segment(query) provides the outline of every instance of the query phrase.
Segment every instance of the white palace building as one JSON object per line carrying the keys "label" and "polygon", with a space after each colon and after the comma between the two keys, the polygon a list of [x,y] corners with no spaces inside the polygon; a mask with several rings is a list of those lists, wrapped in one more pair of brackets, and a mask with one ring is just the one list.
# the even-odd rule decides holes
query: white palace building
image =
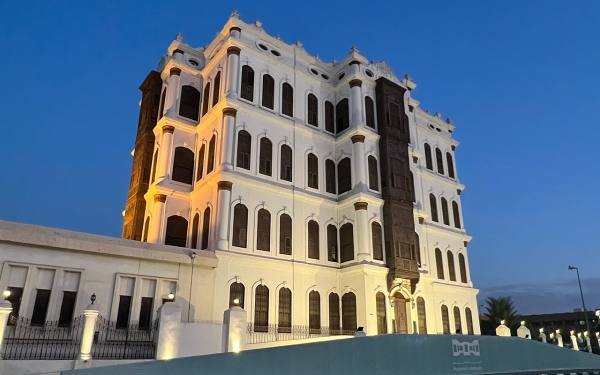
{"label": "white palace building", "polygon": [[1,352],[5,361],[28,358],[17,342],[19,323],[31,329],[54,322],[59,327],[74,325],[94,294],[99,315],[91,358],[116,359],[101,350],[102,326],[128,331],[130,326],[150,332],[163,302],[174,301],[187,328],[182,329],[177,357],[220,352],[223,312],[236,305],[246,310],[248,343],[267,344],[279,334],[308,338],[353,334],[360,326],[367,336],[390,333],[451,334],[480,334],[476,293],[470,277],[467,247],[468,240],[461,212],[461,194],[465,186],[459,182],[452,121],[420,109],[411,92],[417,87],[408,75],[399,80],[385,62],[371,63],[354,48],[339,62],[326,63],[306,52],[300,42],[291,45],[267,34],[259,21],[247,25],[235,12],[207,48],[190,48],[179,35],[141,85],[142,99],[122,239],[0,221],[0,286],[13,306]]}

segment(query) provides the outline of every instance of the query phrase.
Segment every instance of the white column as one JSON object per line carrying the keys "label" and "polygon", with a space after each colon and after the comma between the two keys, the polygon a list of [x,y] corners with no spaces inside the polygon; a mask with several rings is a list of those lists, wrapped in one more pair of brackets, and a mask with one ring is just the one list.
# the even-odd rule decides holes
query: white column
{"label": "white column", "polygon": [[154,194],[154,205],[152,215],[150,222],[150,227],[148,235],[148,243],[160,243],[161,241],[162,228],[164,219],[164,215],[166,202],[166,195],[162,194]]}
{"label": "white column", "polygon": [[501,323],[496,329],[496,335],[499,336],[506,337],[510,337],[511,335],[510,328],[507,327],[504,323],[504,321],[501,321]]}
{"label": "white column", "polygon": [[357,256],[356,258],[358,262],[367,261],[372,261],[372,256],[368,240],[369,238],[368,214],[367,212],[368,202],[355,202],[354,205],[356,213],[357,238]]}
{"label": "white column", "polygon": [[223,125],[221,145],[221,158],[220,162],[223,170],[233,170],[233,154],[235,126],[235,119],[237,110],[233,108],[223,108]]}
{"label": "white column", "polygon": [[355,182],[355,190],[362,191],[366,191],[368,186],[367,180],[366,165],[366,159],[364,143],[365,137],[364,135],[355,135],[350,138],[353,144],[353,159]]}
{"label": "white column", "polygon": [[592,353],[592,349],[590,337],[588,336],[587,331],[585,336],[587,351],[590,353]]}
{"label": "white column", "polygon": [[574,333],[574,331],[572,331],[570,335],[570,337],[572,344],[572,348],[573,350],[577,351],[579,350],[578,341],[577,343],[577,338]]}
{"label": "white column", "polygon": [[4,337],[4,333],[7,325],[8,319],[12,310],[12,306],[11,302],[7,300],[3,300],[0,304],[0,348],[2,348],[2,342]]}
{"label": "white column", "polygon": [[99,312],[96,305],[92,301],[92,304],[88,305],[84,311],[84,324],[83,333],[80,346],[80,360],[87,361],[91,359],[91,349],[94,337],[95,328],[96,322]]}
{"label": "white column", "polygon": [[232,182],[227,181],[220,181],[218,184],[218,203],[217,222],[218,230],[217,249],[229,249],[229,242],[228,237],[230,217],[230,207]]}
{"label": "white column", "polygon": [[560,335],[559,331],[557,331],[556,336],[557,341],[557,345],[560,347],[563,347],[563,342],[562,335]]}
{"label": "white column", "polygon": [[165,116],[169,116],[173,117],[177,115],[177,104],[180,93],[180,76],[181,70],[178,68],[171,68],[170,72],[170,76],[167,83],[167,93],[165,103]]}
{"label": "white column", "polygon": [[158,326],[158,332],[156,358],[158,360],[169,360],[178,356],[178,345],[180,340],[181,318],[181,308],[174,302],[165,302],[158,310],[158,317],[159,321]]}
{"label": "white column", "polygon": [[240,48],[232,46],[227,49],[227,54],[228,58],[227,67],[228,74],[227,79],[227,84],[226,97],[231,98],[238,98],[238,84],[239,64],[239,60]]}
{"label": "white column", "polygon": [[232,352],[237,353],[244,350],[246,343],[247,314],[245,310],[238,306],[233,306],[224,312],[223,319],[224,330],[223,345],[223,352]]}
{"label": "white column", "polygon": [[364,119],[362,107],[362,91],[361,89],[362,81],[358,79],[354,79],[349,82],[351,89],[351,120],[352,118],[351,126],[359,128],[364,127]]}
{"label": "white column", "polygon": [[170,177],[170,168],[172,156],[173,140],[174,127],[170,125],[164,125],[162,128],[163,132],[160,145],[159,152],[158,160],[156,170],[157,168],[157,179],[165,179]]}

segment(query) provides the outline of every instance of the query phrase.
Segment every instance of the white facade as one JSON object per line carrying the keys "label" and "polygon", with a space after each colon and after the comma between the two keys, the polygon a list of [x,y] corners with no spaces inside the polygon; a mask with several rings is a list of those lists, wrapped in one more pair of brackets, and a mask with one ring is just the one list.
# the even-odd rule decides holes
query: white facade
{"label": "white facade", "polygon": [[[391,297],[398,289],[389,291],[385,258],[374,259],[370,230],[372,221],[382,223],[381,168],[377,168],[379,188],[371,189],[366,165],[369,155],[379,160],[377,117],[373,128],[366,126],[365,96],[376,102],[376,80],[382,76],[408,90],[405,99],[411,135],[409,152],[417,161],[410,165],[415,189],[414,216],[416,231],[420,239],[420,281],[413,295],[408,284],[400,287],[403,297],[412,302],[407,308],[409,332],[417,330],[416,297],[425,298],[427,333],[443,333],[442,304],[448,308],[450,331],[454,334],[456,327],[454,308],[458,306],[462,331],[467,332],[466,309],[471,311],[474,332],[479,333],[476,294],[470,279],[466,244],[470,239],[463,228],[462,217],[457,217],[458,229],[454,224],[452,201],[461,215],[459,191],[464,190],[453,164],[454,178],[449,177],[446,152],[454,165],[454,148],[458,143],[451,138],[452,124],[419,109],[409,92],[417,86],[409,78],[399,81],[384,63],[370,63],[353,48],[343,62],[327,64],[307,54],[300,44],[289,45],[266,34],[259,23],[246,24],[234,14],[207,49],[191,49],[178,37],[169,48],[169,53],[160,64],[166,98],[162,116],[155,127],[157,162],[153,167],[154,180],[146,194],[148,242],[164,242],[168,217],[179,216],[188,221],[186,247],[202,248],[205,210],[210,207],[207,249],[214,252],[220,260],[215,283],[215,318],[229,306],[229,287],[232,282],[244,283],[246,308],[254,322],[254,291],[259,284],[269,287],[268,323],[278,324],[278,290],[284,287],[292,291],[292,325],[308,325],[308,294],[314,290],[320,293],[320,325],[329,326],[328,295],[336,292],[340,298],[350,291],[356,295],[357,323],[370,334],[377,334],[375,294],[380,291]],[[343,263],[328,260],[327,225],[338,228],[347,223],[352,223],[354,259]],[[326,191],[325,161],[332,160],[336,165],[345,157],[351,160],[351,190],[338,195]],[[185,146],[195,154],[193,184],[172,181],[174,149]],[[344,99],[349,99],[349,128],[335,133],[326,130],[326,101],[335,105]],[[201,93],[199,122],[179,115],[181,89],[190,84]],[[234,228],[234,207],[241,203],[247,208],[246,247],[233,244],[240,234]],[[258,213],[262,208],[270,213],[268,251],[258,249]],[[283,213],[292,217],[291,255],[282,253],[280,240],[280,217]],[[238,161],[238,133],[245,130],[251,137],[251,148],[247,170]],[[431,145],[435,170],[435,149],[441,149],[445,174],[427,170],[424,143]],[[269,175],[260,172],[260,147],[262,138],[267,138],[273,147]],[[281,148],[284,144],[291,148],[293,157],[291,182],[281,177]],[[308,256],[308,223],[311,219],[318,224],[318,260]],[[242,98],[242,68],[250,66],[254,74],[251,100]],[[293,117],[283,113],[283,86],[287,82],[293,89]],[[317,188],[309,186],[307,155],[314,154],[318,161]],[[267,73],[274,80],[273,109],[265,107],[264,77]],[[309,125],[308,98],[310,94],[317,97],[317,125]],[[211,172],[205,155],[204,163],[199,162],[202,145],[207,156],[214,136],[214,166]],[[442,252],[444,278],[440,279],[436,273],[435,248]],[[393,332],[394,309],[386,302],[387,331]],[[437,198],[438,222],[432,221],[429,193]],[[447,201],[450,222],[446,225],[442,218],[442,197]],[[455,275],[451,280],[448,251],[454,260]],[[356,210],[356,202],[367,202],[367,210]],[[459,268],[459,255],[465,263],[463,277]],[[193,221],[197,213],[199,218],[196,238]],[[352,142],[355,135],[364,136],[364,142]],[[219,90],[215,91],[217,73],[220,77]],[[351,87],[352,80],[360,80],[361,85]]]}

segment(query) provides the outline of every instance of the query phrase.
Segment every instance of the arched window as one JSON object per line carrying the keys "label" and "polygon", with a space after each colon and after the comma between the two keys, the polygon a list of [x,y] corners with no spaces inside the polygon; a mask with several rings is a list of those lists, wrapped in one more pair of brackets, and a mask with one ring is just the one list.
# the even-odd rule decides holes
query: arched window
{"label": "arched window", "polygon": [[309,153],[307,157],[308,180],[308,187],[318,189],[318,159],[314,154],[310,153]]}
{"label": "arched window", "polygon": [[313,94],[309,94],[307,98],[308,117],[307,121],[309,125],[318,126],[318,101],[317,97]]}
{"label": "arched window", "polygon": [[285,144],[281,146],[281,162],[280,179],[287,181],[292,181],[292,170],[293,172],[292,163],[293,158],[292,155],[292,149]]}
{"label": "arched window", "polygon": [[436,248],[435,250],[435,254],[437,273],[437,278],[442,280],[445,278],[444,275],[444,269],[442,255],[440,248]]}
{"label": "arched window", "polygon": [[280,217],[280,254],[292,255],[292,221],[291,217],[287,214],[282,214]]}
{"label": "arched window", "polygon": [[264,175],[271,176],[272,174],[272,143],[267,137],[263,137],[260,141],[259,160],[259,173]]}
{"label": "arched window", "polygon": [[319,259],[319,224],[314,220],[310,220],[308,223],[308,257],[311,259]]}
{"label": "arched window", "polygon": [[320,293],[314,290],[309,293],[309,333],[314,334],[320,334],[321,332],[320,327],[321,329],[320,308]]}
{"label": "arched window", "polygon": [[338,181],[338,193],[341,194],[348,191],[352,190],[351,171],[351,164],[350,159],[351,158],[347,157],[343,159],[338,163],[337,173]]}
{"label": "arched window", "polygon": [[282,105],[281,109],[283,114],[288,116],[293,117],[293,89],[291,85],[287,83],[283,83],[282,88]]}
{"label": "arched window", "polygon": [[327,227],[327,245],[328,261],[338,262],[338,242],[337,229],[334,225],[330,224]]}
{"label": "arched window", "polygon": [[451,178],[455,178],[454,168],[452,155],[448,152],[447,151],[446,156],[448,171],[448,176]]}
{"label": "arched window", "polygon": [[197,212],[194,216],[192,225],[191,238],[191,243],[190,247],[193,249],[197,249],[198,236],[199,222],[199,215]]}
{"label": "arched window", "polygon": [[247,248],[247,231],[248,215],[248,211],[245,205],[238,203],[234,208],[233,230],[233,234],[232,245],[238,247]]}
{"label": "arched window", "polygon": [[268,332],[268,320],[269,298],[269,288],[263,285],[259,285],[256,289],[255,294],[255,311],[254,332]]}
{"label": "arched window", "polygon": [[219,101],[220,97],[220,84],[221,72],[219,71],[215,77],[214,82],[212,106],[214,107]]}
{"label": "arched window", "polygon": [[193,179],[194,154],[191,150],[185,147],[177,147],[175,150],[174,155],[172,176],[172,180],[192,185]]}
{"label": "arched window", "polygon": [[460,278],[462,283],[467,283],[467,278],[466,267],[465,258],[463,254],[459,254],[458,256],[459,262]]}
{"label": "arched window", "polygon": [[460,311],[459,307],[455,306],[453,309],[454,318],[455,326],[455,333],[457,334],[461,334],[462,332],[462,325]]}
{"label": "arched window", "polygon": [[341,132],[349,127],[349,106],[348,99],[346,98],[340,101],[336,106],[337,133]]}
{"label": "arched window", "polygon": [[441,308],[442,320],[443,334],[450,334],[450,329],[449,314],[448,309],[446,305],[442,305]]}
{"label": "arched window", "polygon": [[274,109],[274,79],[270,75],[266,74],[263,77],[262,100],[262,106],[270,109]]}
{"label": "arched window", "polygon": [[196,178],[198,179],[195,181],[199,181],[203,177],[204,167],[205,149],[205,145],[203,144],[200,149],[199,154]]}
{"label": "arched window", "polygon": [[334,111],[334,107],[332,103],[328,101],[325,101],[325,130],[331,133],[334,133],[335,131]]}
{"label": "arched window", "polygon": [[270,251],[270,226],[271,216],[269,211],[263,208],[258,211],[257,224],[257,250]]}
{"label": "arched window", "polygon": [[425,303],[424,299],[422,297],[418,297],[417,300],[417,306],[418,326],[418,330],[419,334],[426,334],[427,332],[426,314]]}
{"label": "arched window", "polygon": [[366,96],[365,99],[365,108],[366,122],[366,126],[375,129],[375,118],[374,103],[372,99],[368,96]]}
{"label": "arched window", "polygon": [[329,293],[329,328],[332,334],[338,334],[340,329],[340,313],[339,298],[338,294],[334,293]]}
{"label": "arched window", "polygon": [[278,328],[278,332],[283,333],[291,333],[291,324],[292,302],[292,293],[290,289],[284,287],[279,290],[279,313]]}
{"label": "arched window", "polygon": [[383,260],[383,247],[382,230],[381,225],[377,222],[373,222],[371,226],[372,232],[373,258],[377,260]]}
{"label": "arched window", "polygon": [[459,209],[458,205],[454,200],[452,203],[453,217],[454,221],[454,225],[455,227],[460,229],[461,228],[460,217]]}
{"label": "arched window", "polygon": [[447,252],[447,260],[448,264],[449,274],[450,281],[456,281],[456,279],[455,266],[453,253],[449,250]]}
{"label": "arched window", "polygon": [[208,153],[207,166],[207,174],[211,173],[214,169],[215,151],[215,144],[216,142],[215,135],[213,135],[209,143]]}
{"label": "arched window", "polygon": [[346,262],[354,259],[354,253],[353,230],[353,225],[350,223],[346,223],[340,227],[340,231],[341,263]]}
{"label": "arched window", "polygon": [[369,184],[369,188],[373,190],[379,191],[378,173],[378,169],[377,162],[376,158],[371,155],[368,158],[368,162]]}
{"label": "arched window", "polygon": [[438,147],[437,149],[436,147],[435,151],[437,166],[437,172],[441,174],[444,174],[444,170],[442,154]]}
{"label": "arched window", "polygon": [[387,332],[386,304],[386,298],[383,292],[377,292],[376,297],[376,302],[377,324],[378,334],[386,334]]}
{"label": "arched window", "polygon": [[159,107],[158,118],[159,120],[163,117],[164,113],[164,108],[166,97],[166,88],[164,88],[162,94],[160,103]]}
{"label": "arched window", "polygon": [[433,162],[432,158],[431,147],[426,143],[425,142],[424,146],[426,161],[426,168],[430,170],[433,170]]}
{"label": "arched window", "polygon": [[472,316],[471,309],[467,307],[465,310],[466,321],[468,334],[471,335],[475,334],[474,333]]}
{"label": "arched window", "polygon": [[241,307],[243,310],[244,306],[245,288],[243,284],[238,282],[235,282],[230,285],[230,289],[229,308],[230,308],[236,305],[236,298],[237,300],[237,306]]}
{"label": "arched window", "polygon": [[181,90],[180,106],[179,111],[179,115],[186,118],[193,120],[198,121],[198,115],[200,103],[200,92],[195,88],[191,86],[183,86]]}
{"label": "arched window", "polygon": [[244,65],[242,68],[241,80],[241,84],[240,97],[244,99],[249,101],[253,101],[254,81],[254,71],[249,65]]}
{"label": "arched window", "polygon": [[150,217],[147,217],[145,222],[143,235],[142,240],[143,242],[147,242],[148,241],[148,237],[150,222]]}
{"label": "arched window", "polygon": [[165,240],[165,245],[168,245],[182,247],[186,247],[188,228],[188,221],[184,218],[180,216],[174,215],[167,219],[166,231]]}
{"label": "arched window", "polygon": [[446,225],[450,225],[449,214],[448,206],[447,201],[446,199],[442,197],[441,200],[442,213],[443,219],[443,223]]}
{"label": "arched window", "polygon": [[354,332],[357,328],[356,305],[356,297],[353,292],[349,292],[342,296],[342,320],[343,330],[348,331]]}
{"label": "arched window", "polygon": [[210,86],[210,82],[207,82],[204,89],[203,93],[202,106],[202,116],[203,116],[208,112],[209,104]]}
{"label": "arched window", "polygon": [[430,200],[431,216],[432,221],[437,222],[439,222],[437,206],[437,202],[436,197],[432,194],[430,194],[429,197]]}
{"label": "arched window", "polygon": [[150,183],[154,183],[157,171],[156,172],[158,157],[158,150],[155,150],[152,163],[152,175]]}
{"label": "arched window", "polygon": [[250,170],[250,164],[251,142],[251,136],[247,131],[243,130],[238,133],[237,158],[237,167],[245,169]]}
{"label": "arched window", "polygon": [[330,159],[326,159],[325,164],[326,192],[334,194],[336,194],[336,188],[335,167],[335,163]]}
{"label": "arched window", "polygon": [[203,250],[207,249],[209,244],[210,224],[210,219],[211,211],[210,207],[207,207],[204,213],[203,218],[202,236],[202,240],[201,249]]}

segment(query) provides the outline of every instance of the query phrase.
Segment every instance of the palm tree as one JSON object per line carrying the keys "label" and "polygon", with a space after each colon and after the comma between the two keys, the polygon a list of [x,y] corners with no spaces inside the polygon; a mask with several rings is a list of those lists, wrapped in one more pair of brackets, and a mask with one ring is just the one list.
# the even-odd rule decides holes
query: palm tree
{"label": "palm tree", "polygon": [[487,311],[484,315],[489,319],[495,329],[499,325],[503,319],[505,322],[504,324],[509,328],[518,323],[518,319],[517,312],[514,307],[510,296],[505,297],[501,297],[497,298],[490,297],[486,300],[487,306]]}

